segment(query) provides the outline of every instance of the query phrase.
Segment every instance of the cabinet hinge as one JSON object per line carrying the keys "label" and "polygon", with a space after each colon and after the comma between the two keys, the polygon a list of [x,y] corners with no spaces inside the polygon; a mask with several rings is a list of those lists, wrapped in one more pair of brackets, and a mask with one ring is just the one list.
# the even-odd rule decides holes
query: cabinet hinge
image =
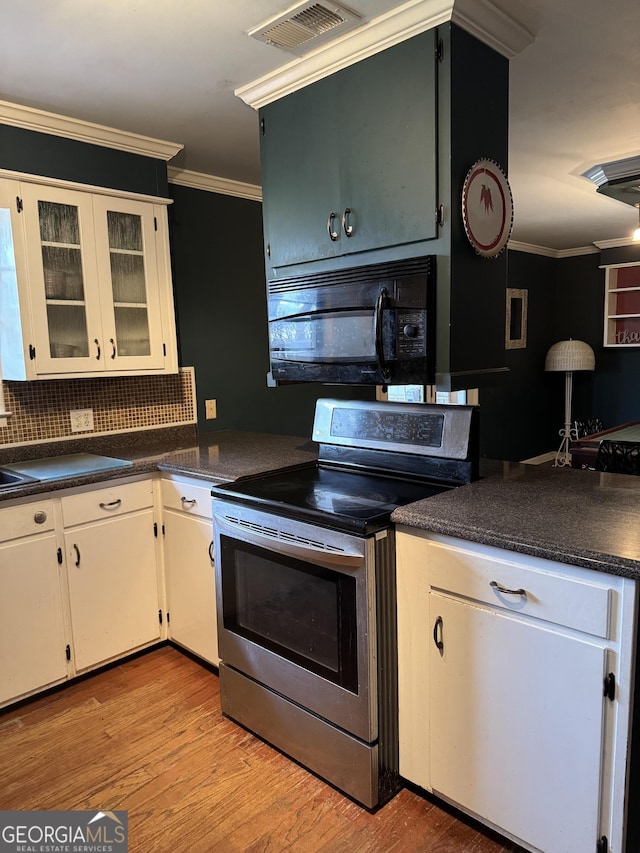
{"label": "cabinet hinge", "polygon": [[444,205],[439,205],[435,212],[435,221],[437,226],[443,226],[444,222]]}
{"label": "cabinet hinge", "polygon": [[444,56],[444,47],[442,39],[439,39],[436,44],[435,52],[437,61],[442,63]]}
{"label": "cabinet hinge", "polygon": [[62,564],[63,562],[63,558],[62,549],[58,547],[57,552],[57,560],[58,564]]}
{"label": "cabinet hinge", "polygon": [[36,355],[36,351],[35,347],[31,344],[29,344],[29,357],[31,360],[35,360]]}
{"label": "cabinet hinge", "polygon": [[266,132],[265,123],[265,119],[261,117],[260,124],[261,135],[264,136]]}
{"label": "cabinet hinge", "polygon": [[271,256],[271,248],[270,243],[268,243],[266,249],[266,253],[268,258],[272,257]]}
{"label": "cabinet hinge", "polygon": [[21,213],[23,210],[23,203],[22,199],[18,196],[16,196],[16,208],[18,213]]}
{"label": "cabinet hinge", "polygon": [[158,612],[159,623],[162,625],[163,621],[162,612],[160,609]]}
{"label": "cabinet hinge", "polygon": [[610,672],[605,676],[604,683],[604,696],[611,701],[615,701],[616,682],[614,673]]}
{"label": "cabinet hinge", "polygon": [[157,233],[158,229],[157,217],[155,217],[154,215],[154,229]]}
{"label": "cabinet hinge", "polygon": [[71,652],[70,645],[67,644],[65,650],[66,660],[69,661],[71,660]]}
{"label": "cabinet hinge", "polygon": [[596,853],[608,853],[609,848],[608,844],[608,840],[606,836],[602,836],[598,841],[596,847]]}

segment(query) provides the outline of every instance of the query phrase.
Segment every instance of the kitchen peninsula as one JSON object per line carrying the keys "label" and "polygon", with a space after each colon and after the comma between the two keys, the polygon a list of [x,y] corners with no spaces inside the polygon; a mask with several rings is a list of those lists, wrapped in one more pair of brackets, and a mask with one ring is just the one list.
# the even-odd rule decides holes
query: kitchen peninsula
{"label": "kitchen peninsula", "polygon": [[553,853],[595,850],[638,851],[633,802],[637,765],[633,735],[638,729],[635,677],[637,603],[637,581],[640,576],[640,479],[627,475],[504,463],[493,476],[393,512],[397,533],[400,767],[401,775],[481,820],[530,850]]}

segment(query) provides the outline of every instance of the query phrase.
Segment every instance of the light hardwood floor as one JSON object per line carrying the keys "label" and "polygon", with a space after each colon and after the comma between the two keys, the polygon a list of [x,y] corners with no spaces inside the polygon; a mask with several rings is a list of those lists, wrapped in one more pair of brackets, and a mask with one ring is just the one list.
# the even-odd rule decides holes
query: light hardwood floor
{"label": "light hardwood floor", "polygon": [[498,853],[520,849],[497,839],[406,788],[376,813],[372,815],[220,714],[217,675],[168,645],[19,706],[0,713],[0,809],[126,809],[129,815],[129,853],[280,853],[284,851],[344,853]]}

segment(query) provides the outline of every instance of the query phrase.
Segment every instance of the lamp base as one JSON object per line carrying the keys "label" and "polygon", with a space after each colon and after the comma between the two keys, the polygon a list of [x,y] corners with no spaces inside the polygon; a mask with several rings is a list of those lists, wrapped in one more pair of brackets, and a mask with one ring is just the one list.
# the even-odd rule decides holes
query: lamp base
{"label": "lamp base", "polygon": [[553,467],[565,467],[571,465],[571,455],[570,451],[571,429],[566,427],[558,433],[563,437],[559,448],[556,453]]}
{"label": "lamp base", "polygon": [[564,428],[558,432],[562,439],[560,446],[556,454],[556,458],[554,463],[554,467],[564,467],[571,464],[570,443],[572,437],[571,424],[572,381],[572,371],[565,371],[565,419]]}

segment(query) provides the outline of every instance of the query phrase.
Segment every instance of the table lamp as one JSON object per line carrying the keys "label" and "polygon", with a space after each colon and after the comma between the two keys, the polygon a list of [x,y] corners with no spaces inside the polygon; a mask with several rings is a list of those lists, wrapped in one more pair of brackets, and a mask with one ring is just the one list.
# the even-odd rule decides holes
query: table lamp
{"label": "table lamp", "polygon": [[586,342],[571,339],[553,344],[546,355],[545,366],[545,371],[565,371],[565,417],[564,428],[559,431],[562,440],[555,458],[554,467],[563,467],[569,465],[571,461],[570,453],[571,425],[572,385],[574,371],[593,371],[595,367],[595,356],[591,347]]}

